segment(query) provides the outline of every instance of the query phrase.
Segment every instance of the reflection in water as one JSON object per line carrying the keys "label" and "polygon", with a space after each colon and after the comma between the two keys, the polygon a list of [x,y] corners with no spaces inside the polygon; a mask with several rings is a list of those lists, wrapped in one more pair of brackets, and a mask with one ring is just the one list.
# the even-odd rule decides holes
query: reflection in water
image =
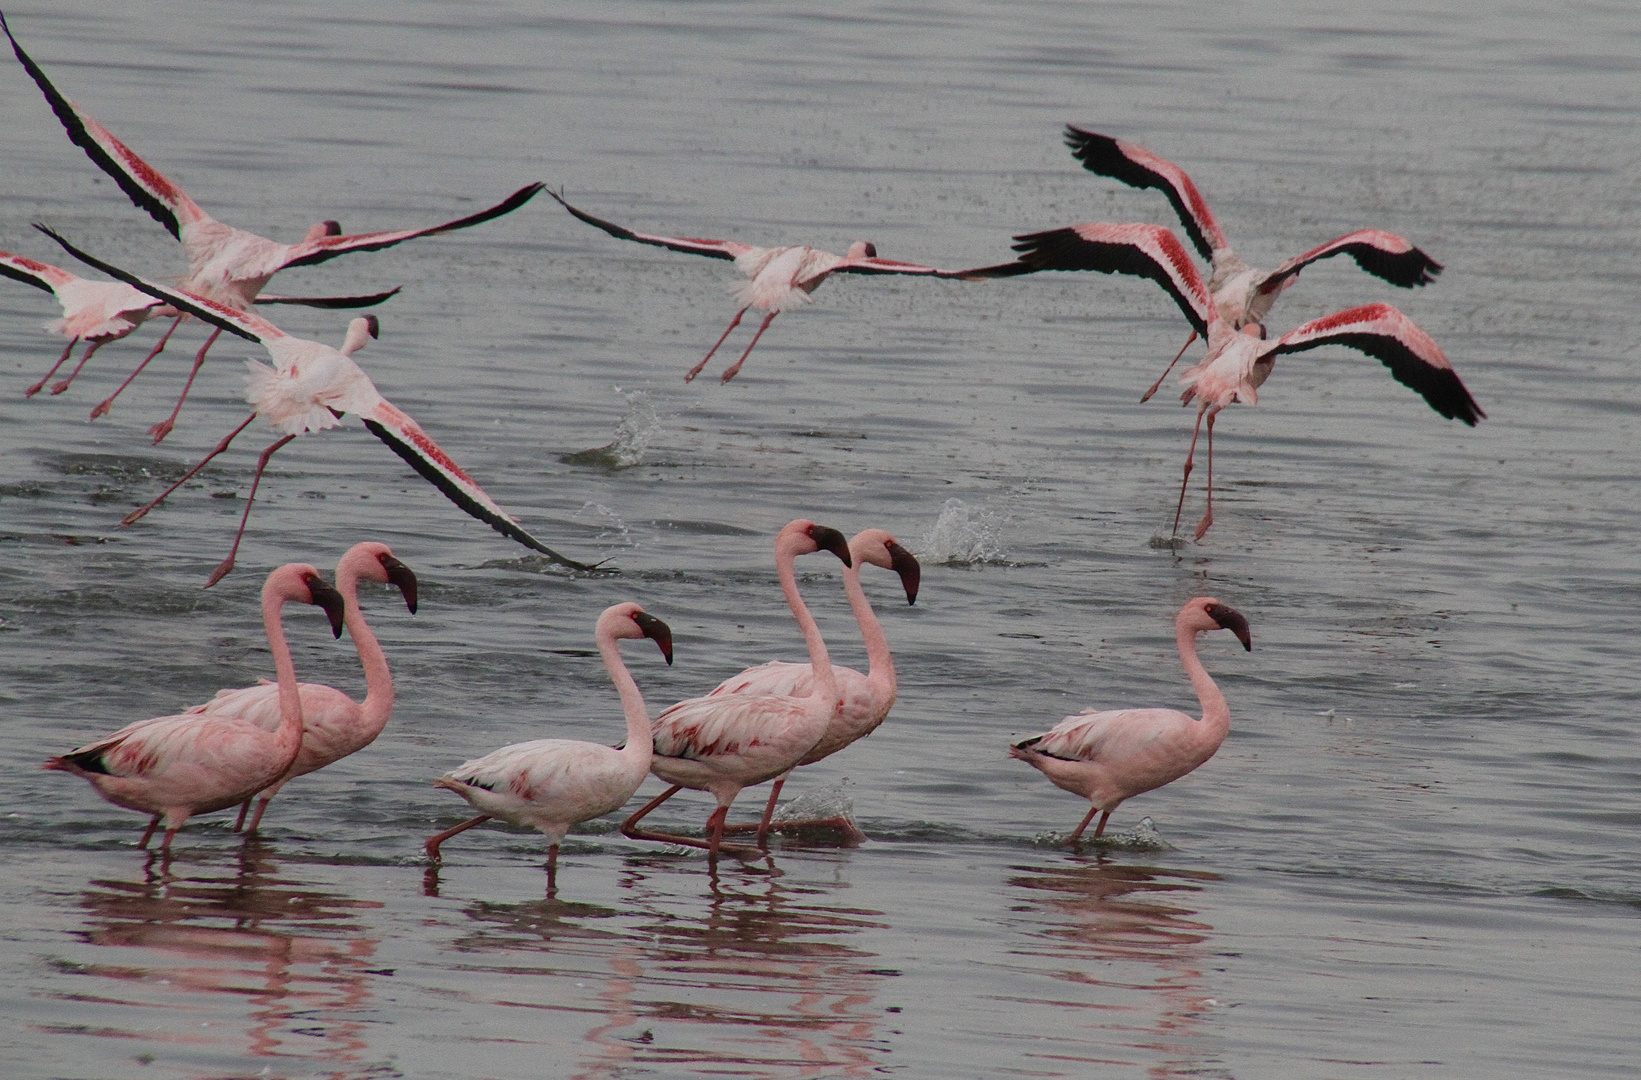
{"label": "reflection in water", "polygon": [[1178,905],[1182,896],[1220,878],[1209,873],[1114,864],[1100,855],[1069,865],[1015,868],[1026,872],[1009,879],[1011,887],[1027,891],[1030,906],[1014,908],[1018,912],[1040,912],[1048,918],[1026,919],[1033,943],[1010,951],[1016,956],[1032,958],[1028,971],[1074,984],[1076,991],[1050,1000],[1013,999],[1038,1018],[1038,1040],[1049,1049],[1024,1054],[1035,1061],[1034,1076],[1086,1076],[1089,1063],[1111,1064],[1114,1047],[1131,1046],[1138,1060],[1122,1063],[1144,1067],[1153,1077],[1200,1076],[1210,1062],[1200,1039],[1201,1015],[1214,1006],[1202,971],[1214,956],[1206,943],[1213,927],[1194,919],[1195,910]]}
{"label": "reflection in water", "polygon": [[[96,1035],[148,1044],[136,1059],[219,1068],[237,1058],[292,1058],[334,1080],[366,1075],[358,1061],[366,1047],[363,1019],[374,975],[368,964],[378,942],[361,935],[352,912],[381,905],[308,889],[275,877],[277,868],[263,845],[251,838],[242,847],[236,872],[216,877],[208,866],[187,877],[173,873],[178,862],[151,860],[143,881],[95,880],[79,898],[87,916],[78,936],[88,944],[122,950],[72,967],[73,973],[111,981],[109,986],[61,996],[108,1010],[100,1027],[42,1028],[61,1034]],[[240,1061],[240,1067],[266,1074],[266,1062]]]}
{"label": "reflection in water", "polygon": [[472,1005],[525,1007],[593,1023],[579,1035],[586,1048],[573,1075],[580,1080],[606,1080],[633,1071],[687,1067],[699,1072],[780,1077],[864,1077],[881,1061],[877,1029],[883,1010],[872,1003],[879,986],[892,973],[872,968],[873,955],[838,939],[880,927],[881,913],[825,903],[831,885],[793,881],[766,867],[721,868],[705,897],[697,860],[633,858],[621,878],[622,910],[548,900],[517,904],[474,903],[464,910],[475,926],[452,944],[456,950],[485,956],[451,968],[477,976],[466,996]]}

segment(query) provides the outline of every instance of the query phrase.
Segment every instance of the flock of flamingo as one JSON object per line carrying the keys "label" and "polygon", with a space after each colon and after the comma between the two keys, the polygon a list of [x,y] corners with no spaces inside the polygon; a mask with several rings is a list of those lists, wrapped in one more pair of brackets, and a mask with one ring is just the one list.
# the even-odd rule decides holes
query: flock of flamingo
{"label": "flock of flamingo", "polygon": [[[887,638],[860,583],[866,563],[898,574],[909,604],[918,598],[920,564],[890,533],[872,528],[852,537],[800,518],[779,531],[773,548],[779,584],[807,645],[808,663],[774,662],[745,670],[706,693],[651,716],[617,643],[648,637],[672,663],[672,634],[664,622],[628,601],[602,611],[593,634],[626,716],[626,739],[616,746],[551,738],[516,744],[463,764],[433,781],[471,804],[477,815],[426,839],[425,852],[435,862],[449,839],[492,818],[539,830],[548,840],[548,888],[554,892],[559,844],[571,826],[621,810],[651,773],[670,786],[623,821],[625,836],[747,857],[766,850],[781,787],[794,768],[821,760],[876,730],[896,701],[897,677]],[[1271,338],[1263,323],[1276,299],[1314,261],[1342,254],[1392,285],[1408,289],[1432,282],[1442,266],[1404,238],[1374,229],[1355,230],[1263,272],[1237,258],[1197,188],[1181,168],[1132,143],[1068,126],[1066,141],[1085,170],[1166,195],[1210,272],[1206,280],[1174,232],[1155,224],[1085,223],[1017,236],[1010,262],[955,271],[881,258],[872,243],[855,242],[843,258],[808,246],[764,248],[729,241],[645,234],[593,216],[549,192],[571,215],[617,238],[735,262],[746,277],[731,324],[684,379],[697,376],[750,309],[765,315],[742,354],[720,377],[733,379],[777,313],[802,304],[834,273],[911,275],[976,280],[1053,271],[1093,271],[1152,279],[1173,297],[1193,333],[1143,399],[1149,399],[1197,336],[1206,339],[1205,358],[1181,374],[1182,404],[1196,404],[1196,421],[1173,525],[1177,533],[1202,422],[1208,429],[1207,505],[1196,539],[1212,525],[1212,441],[1215,416],[1230,403],[1253,404],[1277,357],[1337,343],[1377,358],[1442,416],[1472,425],[1485,416],[1434,341],[1395,307],[1377,302],[1333,313]],[[100,418],[187,318],[211,325],[172,414],[149,430],[156,444],[170,432],[212,343],[223,331],[264,345],[273,364],[250,362],[245,395],[252,412],[178,482],[121,522],[128,526],[156,507],[260,417],[280,435],[261,453],[234,544],[206,586],[230,572],[270,455],[300,435],[330,429],[350,413],[465,512],[562,566],[594,569],[548,548],[491,499],[409,416],[385,399],[352,357],[380,331],[376,316],[353,318],[340,349],[288,335],[252,310],[253,305],[296,304],[342,309],[380,305],[399,290],[330,297],[290,297],[262,292],[278,271],[484,223],[525,206],[545,185],[530,183],[487,210],[427,228],[345,235],[334,220],[312,226],[299,243],[284,245],[220,223],[59,91],[20,45],[0,13],[0,28],[74,144],[184,246],[190,268],[172,284],[151,280],[98,259],[43,224],[35,228],[113,281],[89,280],[26,256],[0,252],[0,274],[54,294],[64,314],[48,328],[68,340],[58,361],[26,394],[42,391],[83,341],[81,360],[50,392],[65,393],[94,352],[159,317],[173,322],[118,389],[90,412]],[[256,831],[272,799],[289,782],[369,746],[390,720],[395,691],[385,655],[358,605],[361,581],[398,586],[411,613],[417,608],[417,578],[383,543],[356,543],[338,561],[332,587],[313,565],[294,563],[275,568],[262,589],[262,616],[277,675],[176,715],[141,721],[44,763],[85,778],[108,802],[151,815],[139,848],[164,824],[163,853],[189,816],[239,806],[235,830]],[[1175,618],[1177,652],[1203,710],[1200,719],[1169,709],[1085,710],[1008,750],[1091,807],[1068,840],[1076,843],[1096,816],[1096,839],[1122,801],[1179,779],[1213,757],[1229,730],[1229,706],[1196,654],[1199,635],[1225,628],[1251,651],[1248,619],[1211,597],[1186,602]],[[298,682],[282,622],[291,603],[321,607],[336,638],[346,630],[355,643],[368,690],[361,703],[330,687]],[[842,561],[844,589],[869,656],[867,673],[835,665],[796,584],[795,559],[822,551]],[[716,802],[701,838],[640,827],[650,812],[685,787],[710,793]],[[771,791],[757,824],[730,825],[727,812],[742,789],[772,781]],[[828,827],[853,842],[865,838],[847,816],[816,821],[781,821],[780,828]],[[756,847],[726,842],[726,835],[753,832]]]}

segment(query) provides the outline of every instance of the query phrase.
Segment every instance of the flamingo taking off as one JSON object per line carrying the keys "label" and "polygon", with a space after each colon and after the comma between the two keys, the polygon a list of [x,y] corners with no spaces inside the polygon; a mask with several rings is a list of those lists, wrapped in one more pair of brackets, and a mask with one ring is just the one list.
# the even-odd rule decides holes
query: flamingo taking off
{"label": "flamingo taking off", "polygon": [[[870,734],[880,726],[895,702],[898,682],[893,658],[881,625],[860,583],[861,568],[867,564],[894,571],[900,578],[909,605],[916,602],[920,579],[920,564],[890,533],[880,529],[867,529],[849,540],[851,564],[843,570],[844,588],[866,646],[869,665],[866,675],[849,667],[832,666],[843,701],[820,740],[796,765],[813,764]],[[813,665],[774,661],[747,670],[723,682],[708,695],[752,693],[805,697],[814,691]],[[764,840],[781,790],[791,770],[776,778],[759,825],[726,826],[725,832],[740,832],[756,828],[760,845]],[[829,827],[841,830],[857,843],[866,837],[845,816],[835,818],[782,822],[782,828]]]}
{"label": "flamingo taking off", "polygon": [[44,769],[66,771],[85,778],[109,803],[153,815],[138,846],[145,847],[162,818],[166,828],[160,851],[168,852],[174,835],[190,816],[235,806],[279,778],[298,757],[304,724],[297,679],[282,625],[282,608],[289,601],[323,607],[337,636],[341,635],[344,613],[343,597],[324,582],[312,565],[287,563],[270,573],[261,593],[262,615],[276,670],[280,721],[273,732],[250,720],[196,709],[180,715],[145,720],[42,764]]}
{"label": "flamingo taking off", "polygon": [[[248,309],[274,274],[286,268],[318,264],[348,253],[383,249],[410,240],[474,226],[511,212],[527,203],[544,185],[538,182],[526,185],[501,202],[477,213],[431,227],[343,236],[338,222],[327,221],[312,225],[299,243],[286,245],[215,221],[175,184],[114,137],[109,131],[60,93],[13,36],[1,13],[0,28],[6,33],[20,62],[37,84],[72,142],[119,185],[134,205],[148,213],[182,243],[191,265],[179,284],[182,289],[240,310]],[[156,443],[169,432],[177,414],[174,410],[170,419],[154,427]],[[197,371],[217,334],[213,333],[197,353],[193,371]],[[192,373],[182,394],[185,399],[193,378]]]}
{"label": "flamingo taking off", "polygon": [[[258,804],[245,832],[254,834],[272,798],[291,780],[333,763],[371,744],[389,721],[394,702],[394,688],[384,653],[359,608],[358,593],[360,580],[399,587],[410,613],[416,612],[418,583],[414,573],[394,556],[388,545],[366,541],[350,548],[338,563],[334,586],[344,601],[344,626],[354,641],[366,677],[367,694],[363,702],[356,702],[343,692],[323,684],[299,683],[303,728],[302,747],[296,759],[280,778],[254,798],[244,800],[234,830],[242,828],[253,801]],[[221,690],[209,703],[193,708],[190,713],[236,716],[260,724],[265,730],[274,730],[280,721],[278,685],[265,683],[254,687]]]}
{"label": "flamingo taking off", "polygon": [[[728,811],[740,789],[781,776],[803,759],[826,733],[840,705],[840,691],[824,641],[797,588],[794,565],[796,557],[825,550],[834,553],[848,568],[853,560],[841,533],[801,518],[783,527],[775,542],[775,560],[782,591],[805,637],[813,671],[811,692],[803,696],[774,693],[716,693],[679,702],[658,715],[653,726],[654,753],[649,770],[671,786],[623,822],[621,831],[629,837],[706,848],[714,859],[721,849],[740,854],[756,854],[755,849],[726,847],[721,840]],[[711,792],[718,803],[708,820],[706,841],[638,828],[640,820],[684,787]]]}
{"label": "flamingo taking off", "polygon": [[734,262],[748,280],[737,288],[736,299],[742,306],[722,335],[698,364],[685,374],[686,384],[698,375],[749,309],[767,313],[741,357],[724,372],[720,381],[727,382],[734,377],[773,318],[787,308],[812,303],[810,295],[831,273],[908,275],[968,279],[1019,273],[1014,264],[960,271],[951,271],[878,257],[874,244],[856,240],[843,257],[806,245],[764,248],[723,240],[667,237],[640,233],[593,216],[569,204],[559,194],[548,191],[570,214],[618,238]]}
{"label": "flamingo taking off", "polygon": [[648,775],[652,754],[651,724],[644,701],[618,650],[617,640],[648,638],[656,641],[669,666],[673,657],[670,628],[629,601],[606,608],[596,623],[595,638],[602,660],[618,692],[627,723],[627,738],[619,749],[578,740],[544,739],[511,745],[469,762],[433,781],[434,786],[454,791],[482,813],[428,838],[424,846],[429,859],[439,861],[442,842],[492,818],[538,829],[549,839],[547,868],[549,897],[556,891],[556,863],[559,847],[570,826],[613,812],[626,803]]}
{"label": "flamingo taking off", "polygon": [[1196,637],[1209,630],[1228,629],[1251,651],[1249,622],[1240,613],[1212,598],[1198,597],[1187,602],[1175,618],[1176,642],[1181,661],[1203,708],[1201,720],[1171,709],[1152,708],[1103,711],[1087,710],[1066,718],[1049,731],[1023,740],[1010,747],[1010,755],[1041,771],[1054,785],[1090,800],[1092,807],[1068,840],[1076,844],[1097,811],[1101,815],[1093,838],[1099,839],[1113,810],[1126,799],[1172,782],[1199,767],[1214,755],[1229,732],[1228,704],[1197,656]]}
{"label": "flamingo taking off", "polygon": [[79,259],[221,329],[265,346],[274,362],[273,368],[248,360],[247,399],[255,410],[180,481],[146,506],[126,516],[121,525],[129,525],[148,512],[227,447],[236,436],[260,416],[283,435],[260,454],[240,529],[228,557],[212,572],[207,588],[231,571],[260,477],[272,454],[301,434],[335,427],[344,413],[359,415],[367,428],[461,509],[511,539],[573,569],[592,570],[596,567],[565,558],[529,534],[444,453],[414,420],[387,401],[350,355],[378,332],[375,317],[353,319],[342,350],[288,335],[258,315],[149,281],[87,255],[44,226],[36,226]]}

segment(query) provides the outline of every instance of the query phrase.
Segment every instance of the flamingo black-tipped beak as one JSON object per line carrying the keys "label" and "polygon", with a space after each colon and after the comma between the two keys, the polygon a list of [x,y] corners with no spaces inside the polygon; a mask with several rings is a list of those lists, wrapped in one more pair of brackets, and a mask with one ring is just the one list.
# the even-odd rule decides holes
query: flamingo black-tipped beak
{"label": "flamingo black-tipped beak", "polygon": [[836,555],[846,567],[853,567],[852,558],[844,536],[836,530],[818,525],[813,525],[808,529],[808,534],[819,550],[827,550]]}
{"label": "flamingo black-tipped beak", "polygon": [[342,229],[338,221],[332,220],[327,220],[322,223],[324,227],[324,235],[328,237],[338,236],[342,235]]}
{"label": "flamingo black-tipped beak", "polygon": [[895,541],[889,541],[886,546],[891,558],[891,567],[899,576],[904,587],[909,605],[915,604],[919,588],[921,568],[919,563],[914,556]]}
{"label": "flamingo black-tipped beak", "polygon": [[673,663],[673,648],[671,631],[667,624],[661,620],[644,612],[637,612],[632,617],[645,636],[656,641],[669,666]]}
{"label": "flamingo black-tipped beak", "polygon": [[378,316],[371,314],[366,317],[368,331],[372,339],[379,339],[380,333],[380,322]]}
{"label": "flamingo black-tipped beak", "polygon": [[1206,612],[1220,627],[1231,630],[1242,643],[1247,651],[1251,651],[1251,633],[1248,621],[1242,614],[1224,604],[1207,604]]}
{"label": "flamingo black-tipped beak", "polygon": [[310,591],[311,603],[322,608],[327,615],[334,637],[340,638],[343,630],[345,610],[345,602],[341,593],[315,574],[308,574],[304,579]]}
{"label": "flamingo black-tipped beak", "polygon": [[410,614],[416,614],[418,605],[418,581],[414,573],[404,564],[391,555],[383,554],[377,556],[387,575],[389,583],[400,589]]}

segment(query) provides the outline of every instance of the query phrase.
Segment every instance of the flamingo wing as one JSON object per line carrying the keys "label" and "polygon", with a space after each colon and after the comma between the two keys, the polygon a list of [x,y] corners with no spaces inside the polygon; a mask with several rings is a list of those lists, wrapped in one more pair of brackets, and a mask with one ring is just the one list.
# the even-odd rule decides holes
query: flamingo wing
{"label": "flamingo wing", "polygon": [[752,246],[729,241],[708,239],[667,237],[640,233],[590,215],[568,204],[559,194],[549,191],[550,195],[575,217],[602,230],[615,237],[666,248],[677,251],[702,255],[725,260],[734,260],[756,249]]}
{"label": "flamingo wing", "polygon": [[182,225],[209,218],[184,192],[122,143],[102,126],[59,92],[41,69],[20,46],[0,13],[0,25],[10,40],[15,54],[41,90],[73,143],[81,147],[96,165],[115,181],[137,207],[147,212],[179,240]]}
{"label": "flamingo wing", "polygon": [[60,268],[6,252],[0,252],[0,276],[5,276],[54,294],[60,288],[82,279]]}
{"label": "flamingo wing", "polygon": [[261,305],[298,305],[326,309],[353,309],[373,306],[383,303],[401,291],[402,287],[397,287],[389,291],[379,293],[356,296],[326,297],[297,297],[269,294],[261,294],[256,297],[254,303]]}
{"label": "flamingo wing", "polygon": [[[710,761],[721,756],[756,755],[760,748],[788,740],[790,730],[809,719],[805,699],[759,693],[731,693],[684,700],[661,712],[652,725],[655,756]],[[781,771],[814,745],[823,731],[817,730],[815,739],[808,741],[777,771]]]}
{"label": "flamingo wing", "polygon": [[1408,317],[1389,304],[1376,303],[1342,311],[1309,322],[1277,338],[1265,355],[1299,352],[1334,343],[1350,347],[1381,360],[1390,370],[1395,379],[1421,395],[1444,418],[1459,419],[1471,427],[1486,416],[1465,387],[1438,345]]}
{"label": "flamingo wing", "polygon": [[1349,254],[1364,271],[1405,289],[1430,284],[1443,269],[1442,265],[1401,236],[1379,230],[1363,229],[1339,237],[1285,262],[1259,284],[1259,292],[1267,294],[1281,289],[1287,281],[1312,262],[1342,254]]}
{"label": "flamingo wing", "polygon": [[1017,237],[1014,249],[1021,253],[1020,261],[1035,270],[1089,270],[1143,277],[1155,281],[1168,292],[1197,333],[1206,337],[1213,306],[1208,291],[1186,249],[1167,228],[1146,224],[1089,223]]}
{"label": "flamingo wing", "polygon": [[1214,251],[1230,247],[1202,196],[1184,170],[1141,146],[1067,125],[1064,141],[1087,171],[1115,179],[1132,187],[1158,189],[1168,197],[1197,250],[1206,259],[1211,259]]}
{"label": "flamingo wing", "polygon": [[522,206],[543,188],[544,184],[537,182],[521,188],[502,202],[474,214],[438,225],[419,229],[320,237],[287,247],[276,265],[237,268],[244,276],[258,276],[285,268],[318,264],[347,253],[379,250],[413,239],[471,227],[504,215]]}
{"label": "flamingo wing", "polygon": [[1003,264],[996,266],[954,271],[873,256],[853,259],[844,258],[826,272],[866,274],[894,274],[927,276],[973,280],[986,277],[1010,276],[1030,271],[1023,269],[1015,269],[1016,264]]}

